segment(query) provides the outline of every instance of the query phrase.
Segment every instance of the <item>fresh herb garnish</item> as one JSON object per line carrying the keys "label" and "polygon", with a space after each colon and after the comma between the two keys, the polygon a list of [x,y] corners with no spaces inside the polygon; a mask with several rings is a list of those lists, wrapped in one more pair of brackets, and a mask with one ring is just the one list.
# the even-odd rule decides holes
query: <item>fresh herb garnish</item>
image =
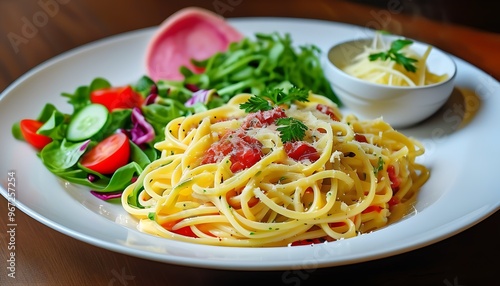
{"label": "fresh herb garnish", "polygon": [[386,52],[375,53],[369,55],[369,60],[372,61],[379,59],[385,62],[387,59],[392,60],[401,65],[409,72],[416,72],[416,66],[413,64],[418,61],[417,59],[406,57],[403,53],[399,52],[405,47],[409,45],[413,44],[413,41],[404,39],[399,39],[392,42],[390,49]]}
{"label": "fresh herb garnish", "polygon": [[[307,102],[309,94],[307,90],[292,86],[285,92],[283,88],[266,89],[265,91],[260,94],[251,96],[247,102],[240,104],[240,109],[242,109],[249,113],[261,111],[267,111],[272,109],[277,106],[284,105],[290,105],[295,101]],[[289,117],[281,118],[276,120],[275,124],[280,126],[276,129],[280,132],[280,136],[283,142],[298,141],[302,140],[308,127],[298,119]]]}
{"label": "fresh herb garnish", "polygon": [[153,221],[155,221],[156,217],[156,213],[152,212],[149,212],[148,214],[148,218]]}
{"label": "fresh herb garnish", "polygon": [[276,120],[276,125],[280,126],[277,129],[280,133],[281,138],[283,143],[287,142],[300,141],[303,139],[308,128],[306,125],[299,120],[295,118],[289,117],[284,118],[280,118]]}
{"label": "fresh herb garnish", "polygon": [[250,97],[246,103],[240,104],[240,109],[242,109],[246,111],[244,112],[250,113],[259,111],[263,111],[270,110],[273,108],[269,101],[264,97],[262,96],[257,96],[253,95],[255,96]]}
{"label": "fresh herb garnish", "polygon": [[242,104],[240,104],[240,108],[245,110],[248,113],[259,111],[263,111],[270,110],[277,106],[284,104],[289,105],[296,101],[307,102],[308,100],[309,93],[307,90],[299,88],[292,86],[285,92],[283,88],[266,89],[265,91],[260,94],[251,96],[248,101]]}
{"label": "fresh herb garnish", "polygon": [[374,174],[377,175],[379,171],[383,170],[384,163],[385,163],[382,157],[379,157],[378,160],[377,165],[378,166],[374,167]]}

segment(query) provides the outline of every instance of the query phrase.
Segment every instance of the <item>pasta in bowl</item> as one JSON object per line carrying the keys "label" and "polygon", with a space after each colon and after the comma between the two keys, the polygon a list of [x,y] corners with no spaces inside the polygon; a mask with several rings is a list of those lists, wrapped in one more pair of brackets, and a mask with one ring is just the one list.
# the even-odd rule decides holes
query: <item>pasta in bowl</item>
{"label": "pasta in bowl", "polygon": [[359,116],[368,119],[382,116],[385,121],[395,128],[404,128],[418,124],[431,116],[444,105],[453,91],[457,70],[454,60],[442,50],[423,43],[400,37],[376,34],[374,38],[360,39],[351,40],[333,45],[324,58],[325,74],[329,79],[334,91],[344,105]]}
{"label": "pasta in bowl", "polygon": [[138,227],[140,231],[165,238],[209,245],[251,247],[289,246],[332,241],[353,237],[382,228],[395,219],[397,213],[409,207],[429,175],[428,169],[415,161],[425,151],[421,143],[402,134],[381,119],[362,121],[352,115],[343,116],[335,104],[323,96],[308,93],[294,97],[280,91],[265,98],[244,94],[237,95],[224,106],[171,121],[165,128],[165,139],[154,146],[161,151],[161,157],[146,167],[136,182],[127,187],[121,196],[122,204],[126,211],[139,219]]}

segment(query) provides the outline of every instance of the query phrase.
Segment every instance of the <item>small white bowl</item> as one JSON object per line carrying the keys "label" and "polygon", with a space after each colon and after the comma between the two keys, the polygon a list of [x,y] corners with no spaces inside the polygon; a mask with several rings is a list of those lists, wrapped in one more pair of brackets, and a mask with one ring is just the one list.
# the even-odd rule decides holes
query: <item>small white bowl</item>
{"label": "small white bowl", "polygon": [[[402,128],[414,125],[429,117],[442,107],[452,93],[456,74],[456,64],[450,56],[433,46],[426,63],[429,71],[436,74],[447,74],[448,78],[444,81],[435,84],[415,87],[399,87],[373,83],[357,78],[346,73],[339,68],[349,64],[351,59],[363,51],[363,46],[369,46],[373,38],[353,40],[337,44],[330,49],[324,59],[325,63],[325,75],[330,82],[335,93],[344,105],[360,118],[365,119],[373,119],[381,117],[395,128]],[[429,45],[414,40],[411,49],[421,56]],[[384,36],[384,40],[391,41],[399,37],[390,37]]]}

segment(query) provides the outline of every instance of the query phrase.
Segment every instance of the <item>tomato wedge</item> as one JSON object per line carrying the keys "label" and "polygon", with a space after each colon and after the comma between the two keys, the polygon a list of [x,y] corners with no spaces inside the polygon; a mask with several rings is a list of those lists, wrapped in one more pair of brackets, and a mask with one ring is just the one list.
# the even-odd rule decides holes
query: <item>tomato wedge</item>
{"label": "tomato wedge", "polygon": [[263,156],[262,150],[262,145],[258,140],[247,135],[246,135],[242,129],[234,131],[228,131],[219,141],[214,143],[206,152],[202,160],[202,164],[206,164],[219,162],[230,153],[230,160],[232,164],[230,169],[234,173],[251,167],[257,163]]}
{"label": "tomato wedge", "polygon": [[106,138],[89,151],[82,156],[81,163],[83,166],[96,172],[103,174],[111,174],[124,165],[129,161],[130,151],[130,146],[127,135],[121,133],[116,133]]}
{"label": "tomato wedge", "polygon": [[104,105],[110,112],[116,109],[130,109],[134,107],[140,107],[144,100],[142,96],[133,90],[131,86],[122,86],[118,87],[114,87],[104,88],[92,91],[90,95],[90,100],[92,103],[96,103]]}
{"label": "tomato wedge", "polygon": [[329,116],[330,116],[331,119],[335,121],[340,121],[336,114],[335,115],[334,109],[330,106],[329,106],[322,104],[318,104],[316,107],[317,110]]}
{"label": "tomato wedge", "polygon": [[285,151],[289,157],[297,161],[308,160],[311,162],[314,162],[319,159],[320,155],[314,147],[308,143],[304,141],[296,141],[292,142],[285,142],[284,147]]}
{"label": "tomato wedge", "polygon": [[51,138],[47,136],[38,134],[36,132],[44,123],[40,121],[29,119],[24,119],[20,121],[20,126],[21,132],[25,140],[34,147],[38,149],[41,149],[51,142],[53,142]]}
{"label": "tomato wedge", "polygon": [[162,223],[162,227],[163,227],[167,230],[177,234],[189,237],[197,238],[198,236],[193,232],[189,226],[184,227],[174,230],[171,228],[179,221],[171,221],[163,224]]}
{"label": "tomato wedge", "polygon": [[399,189],[399,187],[401,183],[401,179],[396,175],[395,166],[393,165],[389,165],[387,168],[388,175],[391,183],[391,187],[395,194]]}
{"label": "tomato wedge", "polygon": [[263,127],[268,126],[274,123],[277,119],[286,117],[285,111],[281,108],[273,108],[275,109],[264,111],[260,111],[248,114],[245,120],[242,124],[242,129],[255,128],[259,128]]}
{"label": "tomato wedge", "polygon": [[309,245],[322,243],[327,240],[319,238],[318,238],[314,238],[312,239],[308,239],[296,241],[291,243],[291,246],[294,246]]}

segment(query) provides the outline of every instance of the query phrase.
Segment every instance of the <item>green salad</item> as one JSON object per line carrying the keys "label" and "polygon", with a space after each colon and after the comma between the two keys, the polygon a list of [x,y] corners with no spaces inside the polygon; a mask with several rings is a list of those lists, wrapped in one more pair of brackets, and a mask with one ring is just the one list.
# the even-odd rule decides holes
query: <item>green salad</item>
{"label": "green salad", "polygon": [[177,81],[162,80],[154,81],[145,75],[132,84],[118,86],[101,77],[97,77],[90,83],[79,87],[71,93],[65,92],[61,94],[74,109],[70,114],[64,113],[51,103],[47,103],[36,117],[23,119],[13,124],[12,131],[14,137],[32,145],[46,168],[55,175],[66,181],[91,188],[94,195],[104,200],[119,198],[123,189],[137,178],[145,167],[160,156],[153,144],[164,139],[164,128],[170,120],[223,105],[236,94],[243,93],[259,94],[269,89],[288,89],[293,86],[326,96],[336,103],[340,104],[323,73],[319,58],[320,50],[314,46],[302,46],[297,49],[293,47],[290,35],[268,34],[256,34],[255,41],[248,38],[230,45],[227,51],[218,53],[203,61],[192,61],[195,66],[202,68],[203,72],[197,73],[185,67],[180,67],[185,79]]}

